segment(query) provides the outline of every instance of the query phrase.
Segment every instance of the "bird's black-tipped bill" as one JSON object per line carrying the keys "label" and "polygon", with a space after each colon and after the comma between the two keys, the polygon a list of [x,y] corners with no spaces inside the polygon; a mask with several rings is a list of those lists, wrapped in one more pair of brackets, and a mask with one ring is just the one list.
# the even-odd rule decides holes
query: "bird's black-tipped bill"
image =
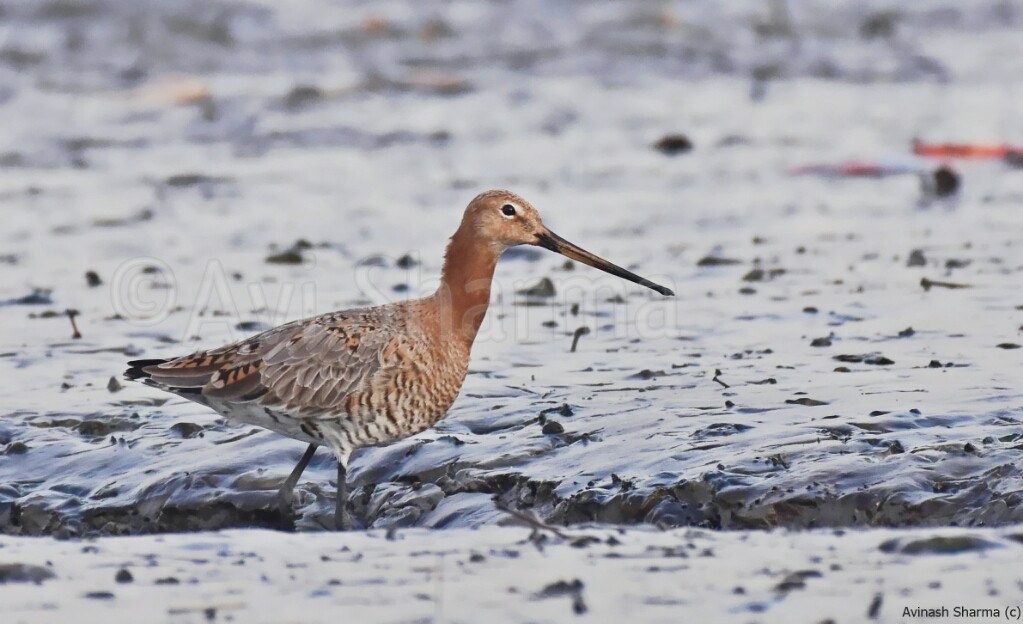
{"label": "bird's black-tipped bill", "polygon": [[537,235],[537,245],[563,255],[569,258],[583,263],[611,274],[652,289],[663,295],[674,296],[674,291],[652,282],[593,254],[562,238],[551,231],[547,230]]}

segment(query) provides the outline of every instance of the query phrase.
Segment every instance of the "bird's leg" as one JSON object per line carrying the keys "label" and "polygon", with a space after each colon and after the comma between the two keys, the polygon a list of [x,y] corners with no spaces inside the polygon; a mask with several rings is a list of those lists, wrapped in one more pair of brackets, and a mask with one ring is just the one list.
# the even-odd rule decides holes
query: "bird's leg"
{"label": "bird's leg", "polygon": [[337,472],[337,493],[335,511],[335,526],[338,531],[348,531],[354,529],[354,523],[351,515],[347,508],[348,497],[346,461],[338,461]]}
{"label": "bird's leg", "polygon": [[278,501],[280,514],[282,518],[290,518],[292,513],[292,502],[294,489],[300,477],[310,462],[319,445],[313,443],[309,445],[298,463],[280,488],[278,495]]}

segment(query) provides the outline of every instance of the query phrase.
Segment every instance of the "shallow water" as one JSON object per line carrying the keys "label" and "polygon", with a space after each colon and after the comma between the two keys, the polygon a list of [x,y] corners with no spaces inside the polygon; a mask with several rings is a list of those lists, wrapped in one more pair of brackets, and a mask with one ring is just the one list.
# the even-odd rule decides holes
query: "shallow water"
{"label": "shallow water", "polygon": [[[792,12],[791,21],[767,15],[758,3],[579,5],[569,11],[527,1],[484,8],[463,2],[428,11],[404,2],[341,8],[308,1],[281,10],[268,4],[5,3],[0,30],[0,113],[19,122],[0,129],[0,272],[0,397],[0,528],[13,533],[126,532],[278,525],[274,492],[303,451],[303,444],[226,421],[198,406],[135,384],[108,389],[132,357],[166,357],[224,343],[287,319],[426,293],[436,284],[443,246],[474,193],[503,186],[529,197],[559,234],[677,291],[669,300],[542,251],[516,250],[498,266],[495,296],[459,400],[436,429],[388,447],[362,450],[351,461],[352,503],[366,526],[476,527],[504,519],[493,498],[561,524],[591,521],[736,528],[871,525],[995,525],[1023,521],[1023,395],[1016,380],[1020,357],[1023,173],[999,162],[954,163],[965,183],[955,198],[931,199],[914,175],[852,180],[788,176],[792,166],[854,159],[883,160],[928,170],[937,164],[909,156],[912,139],[1023,143],[1014,82],[1023,74],[1016,5],[991,1],[965,11],[952,2],[900,10],[887,35],[883,3],[845,3],[833,13]],[[299,484],[299,529],[330,525],[334,464],[322,451]],[[693,151],[669,158],[652,147],[662,136],[682,132],[693,140]],[[548,276],[557,294],[537,300],[518,293]],[[82,338],[74,340],[66,309],[75,308]],[[296,265],[266,261],[294,247]],[[923,278],[968,288],[921,287]],[[564,430],[546,435],[539,416]],[[908,267],[914,249],[925,263]]]}

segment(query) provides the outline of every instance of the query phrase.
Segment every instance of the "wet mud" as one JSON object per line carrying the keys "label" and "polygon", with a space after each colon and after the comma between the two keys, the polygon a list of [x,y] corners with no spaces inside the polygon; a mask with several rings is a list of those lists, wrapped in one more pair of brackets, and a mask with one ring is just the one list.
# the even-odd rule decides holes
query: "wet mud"
{"label": "wet mud", "polygon": [[[488,527],[478,530],[431,531],[422,529],[298,535],[258,530],[92,539],[84,546],[80,540],[44,540],[0,535],[0,547],[14,563],[0,568],[0,593],[10,622],[62,623],[70,612],[87,621],[130,622],[166,619],[189,622],[236,621],[267,623],[282,621],[334,622],[339,608],[361,621],[477,620],[504,622],[559,622],[585,617],[612,622],[634,617],[651,622],[676,622],[682,609],[689,618],[712,622],[787,621],[896,621],[909,610],[925,610],[935,603],[966,619],[1005,618],[1019,598],[1019,536],[1003,529],[844,530],[723,532],[694,529],[661,530],[604,526],[558,530]],[[916,537],[897,549],[910,532]]]}
{"label": "wet mud", "polygon": [[[912,6],[842,2],[826,11],[779,3],[592,3],[561,10],[529,2],[497,3],[487,13],[460,2],[425,9],[411,3],[349,7],[304,0],[284,8],[272,3],[5,2],[0,17],[0,114],[20,121],[0,131],[0,531],[13,534],[94,535],[254,527],[318,530],[332,527],[335,469],[325,450],[317,454],[298,487],[294,520],[277,513],[276,492],[305,445],[223,419],[198,406],[119,379],[126,359],[171,356],[219,344],[312,313],[418,296],[435,288],[444,245],[473,194],[504,186],[529,198],[564,237],[675,290],[667,300],[539,249],[513,249],[499,264],[493,299],[461,396],[438,428],[387,447],[360,450],[350,463],[351,509],[365,527],[474,527],[507,522],[513,510],[553,525],[600,523],[723,528],[1004,525],[1023,521],[1023,394],[1019,382],[1023,337],[1022,172],[1001,161],[956,161],[956,188],[910,175],[849,178],[788,175],[796,166],[859,159],[906,161],[929,173],[942,163],[912,156],[914,139],[1023,143],[1011,84],[1023,76],[1018,32],[1023,12],[1004,2]],[[567,581],[535,596],[585,606],[590,594]]]}

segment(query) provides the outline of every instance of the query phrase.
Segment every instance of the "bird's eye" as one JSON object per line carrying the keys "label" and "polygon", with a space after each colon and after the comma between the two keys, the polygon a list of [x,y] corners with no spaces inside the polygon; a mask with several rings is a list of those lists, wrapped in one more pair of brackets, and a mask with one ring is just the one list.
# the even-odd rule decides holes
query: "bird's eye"
{"label": "bird's eye", "polygon": [[503,216],[510,217],[515,216],[516,210],[514,206],[510,204],[505,204],[501,209]]}

